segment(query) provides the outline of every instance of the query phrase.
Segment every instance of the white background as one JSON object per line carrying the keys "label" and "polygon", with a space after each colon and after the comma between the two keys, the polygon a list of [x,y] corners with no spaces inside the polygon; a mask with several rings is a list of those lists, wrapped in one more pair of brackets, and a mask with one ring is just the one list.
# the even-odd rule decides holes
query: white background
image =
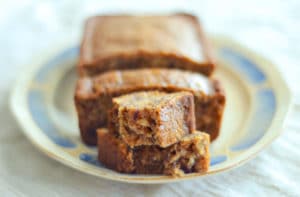
{"label": "white background", "polygon": [[[113,1],[85,1],[79,0],[61,1],[8,0],[10,1],[0,1],[0,162],[0,196],[155,196],[279,196],[300,196],[300,52],[300,1],[294,0],[281,1],[277,0],[259,1],[243,1],[237,0],[219,1],[215,0],[211,1],[155,1]],[[132,185],[105,180],[87,175],[66,167],[42,154],[25,138],[12,117],[8,105],[9,91],[18,75],[18,71],[40,53],[72,37],[76,39],[80,38],[83,21],[87,16],[111,11],[120,12],[140,11],[154,12],[171,11],[189,11],[198,15],[209,33],[229,36],[273,61],[284,75],[294,94],[295,105],[289,116],[283,135],[257,157],[240,168],[214,176],[191,181],[161,185]]]}

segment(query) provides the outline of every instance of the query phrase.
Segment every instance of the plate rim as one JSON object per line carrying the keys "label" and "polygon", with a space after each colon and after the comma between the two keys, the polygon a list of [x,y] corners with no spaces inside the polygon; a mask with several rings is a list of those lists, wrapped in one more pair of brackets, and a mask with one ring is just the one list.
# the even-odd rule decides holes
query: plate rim
{"label": "plate rim", "polygon": [[[291,102],[292,97],[291,92],[284,78],[283,78],[276,65],[266,58],[259,55],[231,38],[218,35],[214,35],[212,38],[213,42],[228,44],[240,52],[256,62],[260,62],[259,66],[273,83],[274,83],[275,78],[277,87],[274,89],[277,106],[273,119],[264,136],[254,145],[249,150],[248,154],[242,154],[238,161],[230,164],[224,168],[214,170],[204,174],[195,173],[182,177],[175,178],[168,176],[151,176],[147,178],[144,178],[137,175],[125,178],[127,175],[107,173],[102,171],[101,173],[97,172],[97,167],[91,166],[84,162],[78,164],[78,160],[71,162],[64,157],[70,157],[63,149],[53,144],[43,133],[40,129],[27,119],[32,119],[26,104],[26,94],[29,89],[29,83],[36,72],[45,62],[67,48],[78,45],[78,42],[73,41],[65,41],[61,44],[50,48],[52,49],[32,59],[32,63],[24,66],[19,76],[14,85],[10,95],[10,108],[22,131],[32,144],[48,156],[61,163],[72,168],[91,175],[107,179],[129,183],[138,183],[147,184],[166,183],[205,177],[221,172],[233,169],[243,164],[252,159],[267,146],[273,142],[282,132],[286,121],[288,112],[291,108],[292,103]],[[36,135],[38,135],[42,142],[36,140]],[[272,67],[272,75],[269,75],[269,71]],[[60,151],[60,154],[55,154],[56,151]],[[89,171],[85,169],[89,167]],[[281,121],[276,121],[278,119]]]}

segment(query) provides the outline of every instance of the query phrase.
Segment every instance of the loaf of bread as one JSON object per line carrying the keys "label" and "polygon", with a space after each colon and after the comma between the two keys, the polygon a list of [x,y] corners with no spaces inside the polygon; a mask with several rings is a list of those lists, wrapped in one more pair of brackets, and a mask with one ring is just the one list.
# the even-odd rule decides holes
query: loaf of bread
{"label": "loaf of bread", "polygon": [[88,19],[86,23],[81,46],[78,68],[80,76],[92,76],[109,70],[122,69],[151,68],[174,68],[193,71],[202,73],[206,75],[211,75],[214,69],[214,62],[209,43],[196,17],[188,14],[171,14],[173,15],[139,16],[122,15],[102,16],[95,16]]}

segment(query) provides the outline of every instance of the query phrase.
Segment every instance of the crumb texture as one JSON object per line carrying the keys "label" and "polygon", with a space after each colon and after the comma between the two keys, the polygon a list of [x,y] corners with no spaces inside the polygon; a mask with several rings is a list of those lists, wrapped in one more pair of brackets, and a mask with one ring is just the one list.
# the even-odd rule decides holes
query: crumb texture
{"label": "crumb texture", "polygon": [[207,172],[209,165],[209,137],[207,134],[197,131],[183,138],[178,142],[166,148],[162,148],[158,146],[140,146],[133,148],[131,148],[124,143],[119,137],[111,133],[106,129],[98,129],[98,144],[99,154],[98,156],[100,161],[109,168],[121,172],[143,174],[163,174],[175,176],[181,176],[187,173],[198,173]]}
{"label": "crumb texture", "polygon": [[191,133],[195,130],[194,97],[190,92],[167,93],[155,91],[150,91],[148,92],[140,92],[128,94],[123,96],[114,98],[113,101],[113,109],[114,113],[108,114],[116,117],[109,117],[113,122],[109,123],[111,132],[118,133],[123,140],[131,147],[143,145],[158,145],[161,147],[166,147],[177,142],[186,135]]}

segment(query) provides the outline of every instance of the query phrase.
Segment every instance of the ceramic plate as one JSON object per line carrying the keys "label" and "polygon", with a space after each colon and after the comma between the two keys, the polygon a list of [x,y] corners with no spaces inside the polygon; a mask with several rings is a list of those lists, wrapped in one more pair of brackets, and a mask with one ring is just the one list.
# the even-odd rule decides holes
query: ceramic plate
{"label": "ceramic plate", "polygon": [[275,139],[281,132],[290,103],[290,93],[284,81],[274,65],[241,46],[226,38],[217,37],[212,39],[215,47],[218,65],[215,75],[225,86],[227,101],[220,137],[211,145],[211,160],[209,172],[203,174],[195,173],[178,178],[173,178],[169,176],[153,175],[135,175],[121,174],[106,168],[97,161],[97,148],[84,145],[80,140],[73,98],[75,83],[77,79],[75,66],[78,58],[79,46],[75,44],[54,49],[54,53],[38,59],[29,66],[26,66],[15,87],[12,92],[11,101],[12,110],[21,126],[25,134],[36,147],[52,158],[66,165],[86,173],[100,177],[118,181],[137,183],[160,183],[197,178],[225,171],[242,164],[252,158]]}

